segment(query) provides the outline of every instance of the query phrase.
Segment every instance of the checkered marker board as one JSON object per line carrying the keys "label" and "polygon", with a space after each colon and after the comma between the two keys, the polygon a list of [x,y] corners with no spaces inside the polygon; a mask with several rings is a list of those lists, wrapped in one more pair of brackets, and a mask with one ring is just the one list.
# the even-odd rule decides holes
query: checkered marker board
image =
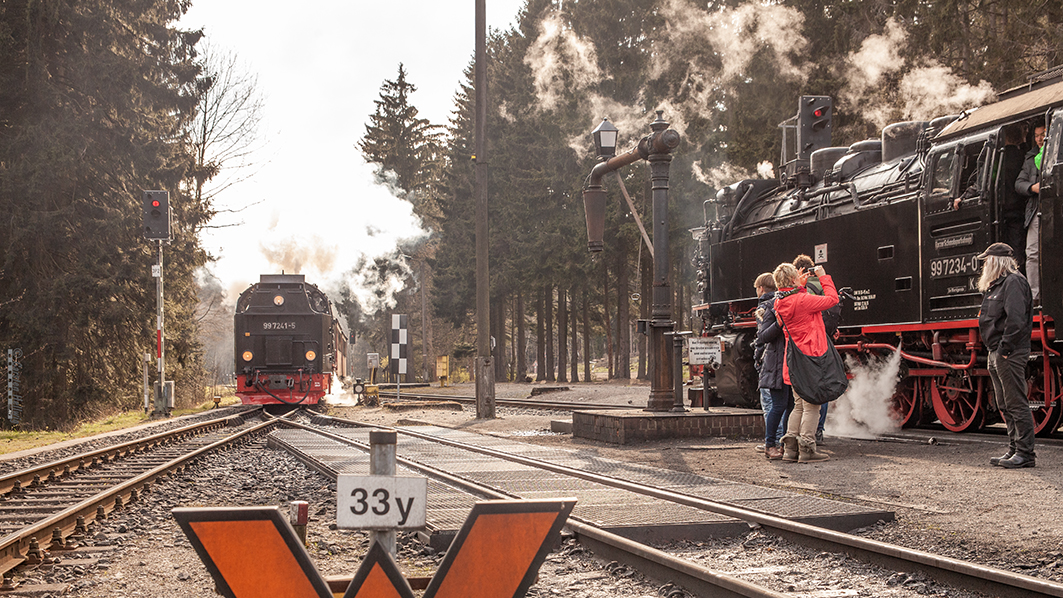
{"label": "checkered marker board", "polygon": [[407,354],[408,340],[407,315],[392,314],[392,327],[391,350],[389,364],[389,370],[393,376],[404,375],[407,373]]}

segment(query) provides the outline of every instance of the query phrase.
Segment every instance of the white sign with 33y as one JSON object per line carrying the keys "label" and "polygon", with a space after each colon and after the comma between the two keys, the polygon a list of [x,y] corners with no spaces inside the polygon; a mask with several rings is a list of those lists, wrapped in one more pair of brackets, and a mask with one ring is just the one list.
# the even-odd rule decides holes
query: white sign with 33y
{"label": "white sign with 33y", "polygon": [[337,524],[339,528],[387,530],[394,529],[420,529],[426,525],[427,478],[420,477],[365,476],[339,475],[337,483]]}

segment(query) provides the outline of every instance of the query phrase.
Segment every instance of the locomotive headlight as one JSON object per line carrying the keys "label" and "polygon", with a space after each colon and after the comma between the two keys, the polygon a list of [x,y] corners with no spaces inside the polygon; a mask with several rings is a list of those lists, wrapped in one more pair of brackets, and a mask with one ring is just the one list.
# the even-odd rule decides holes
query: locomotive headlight
{"label": "locomotive headlight", "polygon": [[317,356],[315,351],[311,350],[310,350],[306,352],[305,356],[307,361],[313,361],[315,360]]}
{"label": "locomotive headlight", "polygon": [[245,351],[242,353],[242,357],[245,362],[250,362],[253,358],[253,353],[250,351]]}
{"label": "locomotive headlight", "polygon": [[276,306],[280,306],[283,305],[284,301],[284,297],[281,295],[276,295],[273,299],[273,301]]}

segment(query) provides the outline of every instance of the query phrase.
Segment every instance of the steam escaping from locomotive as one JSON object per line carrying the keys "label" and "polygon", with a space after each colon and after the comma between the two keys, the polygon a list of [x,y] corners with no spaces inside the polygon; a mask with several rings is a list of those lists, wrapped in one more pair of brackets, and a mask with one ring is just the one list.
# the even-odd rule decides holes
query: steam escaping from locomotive
{"label": "steam escaping from locomotive", "polygon": [[[842,90],[841,99],[850,110],[860,110],[865,119],[881,129],[892,122],[924,117],[928,115],[957,113],[966,108],[987,103],[993,100],[995,94],[990,84],[984,81],[971,85],[934,60],[926,59],[918,64],[912,64],[902,57],[902,48],[907,43],[908,33],[900,23],[890,18],[882,35],[868,35],[858,51],[850,53],[845,71],[846,87]],[[900,80],[895,93],[883,93],[886,80],[900,74]]]}
{"label": "steam escaping from locomotive", "polygon": [[825,431],[831,435],[861,438],[872,438],[899,430],[900,426],[892,415],[892,399],[897,383],[901,360],[900,351],[894,351],[886,358],[873,357],[868,362],[860,362],[850,356],[846,358],[847,366],[852,376],[848,391],[830,406]]}

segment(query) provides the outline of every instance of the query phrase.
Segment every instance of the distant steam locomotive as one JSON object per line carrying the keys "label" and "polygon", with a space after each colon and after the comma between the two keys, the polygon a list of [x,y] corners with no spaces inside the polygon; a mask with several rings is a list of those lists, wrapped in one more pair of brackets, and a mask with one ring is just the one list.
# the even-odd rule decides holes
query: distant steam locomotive
{"label": "distant steam locomotive", "polygon": [[980,265],[973,258],[992,242],[1001,241],[1001,205],[1006,185],[1000,166],[1004,150],[1003,127],[1018,122],[1030,130],[1022,151],[1030,147],[1034,122],[1048,123],[1040,185],[1041,307],[1034,314],[1031,359],[1028,368],[1029,401],[1039,435],[1052,434],[1062,419],[1060,379],[1062,363],[1054,322],[1063,317],[1063,95],[1063,83],[1057,77],[1003,93],[996,102],[962,115],[888,125],[878,140],[863,141],[846,147],[831,147],[831,99],[819,96],[801,97],[797,115],[783,124],[783,173],[779,180],[744,180],[723,189],[706,206],[705,224],[695,231],[699,239],[696,258],[702,304],[694,308],[702,323],[702,334],[719,340],[717,363],[706,374],[708,390],[722,404],[759,407],[752,345],[756,330],[753,282],[757,275],[802,253],[825,265],[839,287],[851,287],[851,300],[844,301],[842,323],[835,343],[840,351],[861,358],[900,349],[903,360],[892,409],[898,422],[909,427],[937,420],[952,432],[975,430],[1001,419],[994,405],[977,318],[981,297],[976,286]]}
{"label": "distant steam locomotive", "polygon": [[303,275],[264,275],[257,282],[241,294],[237,303],[234,321],[237,393],[243,404],[263,404],[316,405],[330,390],[334,377],[342,377],[346,370],[347,338],[327,296],[314,285],[305,282]]}

